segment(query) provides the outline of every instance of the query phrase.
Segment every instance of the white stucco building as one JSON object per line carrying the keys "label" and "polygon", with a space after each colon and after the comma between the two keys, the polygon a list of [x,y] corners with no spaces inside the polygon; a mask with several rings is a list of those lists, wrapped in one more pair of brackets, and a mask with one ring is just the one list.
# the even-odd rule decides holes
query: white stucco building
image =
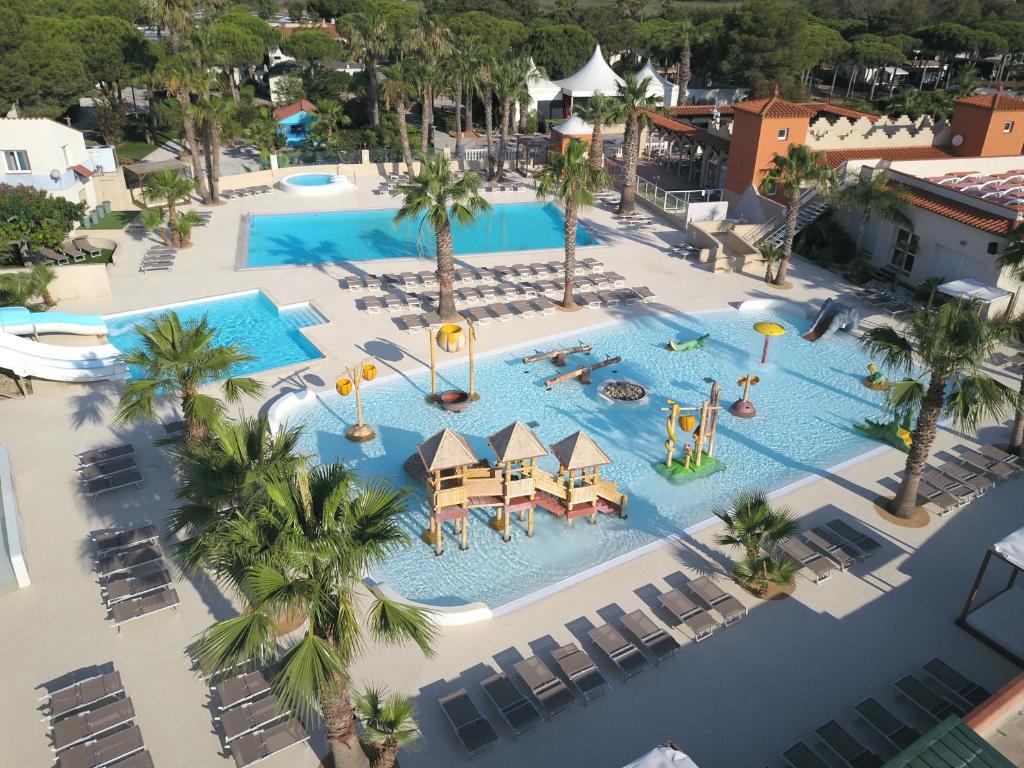
{"label": "white stucco building", "polygon": [[85,202],[90,210],[98,202],[93,180],[94,175],[116,171],[116,158],[111,147],[87,147],[82,132],[45,118],[0,118],[0,183],[16,186],[29,186],[73,202]]}

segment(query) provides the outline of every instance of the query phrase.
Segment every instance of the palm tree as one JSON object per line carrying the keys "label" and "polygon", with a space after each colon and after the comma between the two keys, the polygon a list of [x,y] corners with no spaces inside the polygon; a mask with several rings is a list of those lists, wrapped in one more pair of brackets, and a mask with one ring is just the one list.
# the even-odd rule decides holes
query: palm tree
{"label": "palm tree", "polygon": [[350,16],[352,25],[350,32],[349,46],[355,57],[359,59],[364,66],[367,74],[368,92],[371,108],[371,122],[374,127],[380,126],[380,103],[378,79],[376,63],[388,49],[391,37],[386,18],[374,5],[367,10]]}
{"label": "palm tree", "polygon": [[887,368],[908,376],[888,389],[888,406],[899,414],[918,413],[906,464],[906,471],[889,511],[898,518],[912,519],[916,511],[919,483],[933,443],[940,417],[950,418],[959,431],[974,431],[981,419],[1000,416],[1017,402],[1015,394],[1009,388],[984,374],[982,368],[985,360],[993,352],[1002,332],[998,325],[979,316],[979,306],[973,302],[956,300],[945,303],[936,310],[917,308],[906,317],[903,330],[887,325],[866,330],[860,343]]}
{"label": "palm tree", "polygon": [[[29,272],[10,272],[0,275],[0,304],[8,306],[20,306],[35,311],[42,311],[57,304],[49,292],[48,286],[56,276],[54,269],[48,265],[36,264]],[[33,300],[37,297],[42,299],[42,306]]]}
{"label": "palm tree", "polygon": [[148,232],[157,232],[164,244],[170,248],[176,245],[173,234],[164,224],[165,220],[165,213],[162,207],[154,207],[142,210],[140,214],[140,219],[143,225]]}
{"label": "palm tree", "polygon": [[860,254],[862,242],[869,221],[872,216],[894,223],[901,227],[909,229],[911,225],[909,217],[904,213],[904,207],[910,203],[910,194],[901,188],[891,186],[884,175],[880,174],[869,180],[860,179],[855,183],[840,190],[835,196],[837,204],[842,208],[858,211],[860,215],[855,245],[855,254]]}
{"label": "palm tree", "polygon": [[171,231],[176,237],[180,248],[186,248],[191,247],[191,232],[194,227],[200,225],[203,220],[195,210],[189,210],[179,215]]}
{"label": "palm tree", "polygon": [[153,200],[161,200],[166,203],[168,215],[168,226],[176,245],[182,244],[177,234],[178,215],[177,206],[183,199],[187,200],[190,194],[195,188],[195,184],[190,180],[170,169],[165,169],[149,174],[146,178],[143,193],[144,200],[148,203]]}
{"label": "palm tree", "polygon": [[608,97],[601,93],[595,93],[585,105],[577,108],[577,112],[582,119],[591,124],[593,128],[589,151],[590,161],[593,166],[598,169],[604,168],[603,128],[620,123],[623,119],[623,104],[617,99]]}
{"label": "palm tree", "polygon": [[356,715],[365,728],[362,737],[364,742],[376,748],[378,753],[372,768],[392,768],[396,763],[399,749],[415,743],[419,736],[419,729],[415,719],[415,712],[410,698],[398,693],[387,694],[383,688],[372,687],[356,695],[355,704]]}
{"label": "palm tree", "polygon": [[224,403],[211,395],[201,393],[198,388],[212,381],[223,379],[221,387],[226,403],[238,402],[245,395],[255,396],[262,392],[264,386],[253,378],[231,376],[238,366],[256,358],[243,352],[237,343],[213,344],[214,330],[205,318],[183,324],[175,312],[170,311],[134,328],[142,337],[141,345],[124,356],[125,364],[141,369],[141,375],[127,382],[114,417],[115,424],[120,425],[152,419],[161,398],[174,397],[179,399],[189,442],[201,439],[210,427],[219,420],[224,410]]}
{"label": "palm tree", "polygon": [[[1014,418],[1007,451],[1024,457],[1024,373],[1022,373],[1020,380],[1016,404],[1014,410]],[[1005,330],[1007,338],[1017,344],[1024,343],[1024,315],[1019,315],[1007,321]]]}
{"label": "palm tree", "polygon": [[461,318],[456,311],[453,292],[454,252],[451,224],[453,220],[463,225],[469,224],[481,213],[490,209],[490,204],[477,192],[481,180],[475,173],[466,172],[460,180],[455,178],[449,161],[440,154],[420,157],[420,172],[406,184],[400,185],[394,194],[403,196],[403,203],[394,216],[395,223],[422,217],[434,232],[437,243],[436,260],[440,295],[438,309],[443,322],[458,322]]}
{"label": "palm tree", "polygon": [[221,136],[223,127],[233,119],[236,111],[232,102],[226,99],[208,97],[201,100],[193,109],[193,119],[203,130],[207,178],[211,204],[219,203],[220,156]]}
{"label": "palm tree", "polygon": [[494,180],[495,162],[493,140],[493,111],[494,89],[494,76],[498,63],[490,52],[481,54],[476,61],[477,71],[477,78],[476,87],[484,106],[486,150],[487,181]]}
{"label": "palm tree", "polygon": [[[1024,239],[1020,235],[1020,231],[1015,231],[997,259],[997,264],[1019,283],[1024,283]],[[1009,446],[1010,452],[1024,456],[1024,374],[1021,375],[1020,392],[1014,419]],[[1015,315],[1020,290],[1019,286],[1006,310],[1008,337],[1019,343],[1024,341],[1024,316]]]}
{"label": "palm tree", "polygon": [[396,114],[402,149],[403,159],[410,177],[413,173],[413,157],[409,139],[406,118],[409,107],[409,100],[415,92],[411,80],[410,65],[403,62],[397,62],[384,69],[384,81],[382,91],[383,100],[388,107],[393,107]]}
{"label": "palm tree", "polygon": [[495,72],[494,83],[495,91],[501,106],[501,124],[499,149],[497,163],[497,174],[499,179],[504,177],[505,157],[512,118],[512,109],[528,91],[528,84],[531,68],[529,60],[523,57],[519,57],[505,62],[498,66]]}
{"label": "palm tree", "polygon": [[178,55],[161,62],[156,71],[159,79],[175,97],[178,103],[178,114],[181,120],[186,144],[190,157],[196,188],[204,204],[208,204],[210,200],[201,162],[202,155],[195,122],[192,115],[191,104],[191,95],[198,81],[206,77],[205,72],[198,70],[196,66],[183,55]]}
{"label": "palm tree", "polygon": [[652,80],[648,77],[638,80],[635,75],[626,74],[623,83],[618,86],[617,96],[622,103],[622,109],[626,119],[624,142],[624,154],[620,181],[622,188],[619,206],[617,212],[620,215],[633,213],[635,207],[635,199],[637,184],[637,169],[639,158],[641,132],[648,119],[646,110],[655,109],[660,105],[660,98],[647,95]]}
{"label": "palm tree", "polygon": [[777,545],[797,533],[799,525],[790,510],[773,508],[764,490],[754,490],[742,493],[734,499],[729,507],[715,507],[712,511],[725,525],[726,532],[716,535],[716,542],[721,545],[740,547],[745,555],[733,568],[738,582],[762,595],[770,582],[784,586],[792,583],[798,565],[776,554]]}
{"label": "palm tree", "polygon": [[422,108],[421,135],[421,151],[426,152],[429,146],[430,129],[434,122],[434,101],[437,90],[443,86],[446,72],[442,64],[453,51],[454,44],[451,30],[432,17],[422,17],[419,22],[415,31],[415,42],[413,46],[422,65],[421,86]]}
{"label": "palm tree", "polygon": [[825,159],[825,153],[814,150],[805,145],[790,145],[786,155],[774,155],[771,165],[760,182],[760,190],[767,194],[778,194],[786,203],[785,234],[782,246],[782,255],[773,281],[777,286],[785,284],[799,217],[801,192],[803,187],[815,187],[826,193],[833,188],[835,181],[833,174]]}
{"label": "palm tree", "polygon": [[350,124],[351,120],[340,103],[336,101],[326,99],[321,101],[317,105],[317,123],[322,124],[326,137],[326,142],[330,145],[333,140],[335,130]]}
{"label": "palm tree", "polygon": [[593,165],[587,156],[585,144],[577,140],[571,140],[564,153],[550,153],[546,165],[537,177],[537,197],[553,196],[564,206],[564,291],[561,307],[567,310],[579,309],[573,297],[573,287],[576,262],[576,241],[579,209],[594,204],[593,193],[607,186],[609,182],[607,173]]}
{"label": "palm tree", "polygon": [[759,260],[765,264],[765,283],[771,283],[773,278],[773,267],[782,259],[782,252],[776,245],[769,243],[762,243],[757,249],[760,256]]}
{"label": "palm tree", "polygon": [[366,593],[362,588],[362,575],[385,561],[392,551],[409,543],[397,520],[405,512],[404,493],[384,483],[363,482],[338,463],[298,471],[266,485],[267,502],[203,535],[223,540],[210,549],[229,552],[246,566],[239,571],[210,569],[217,580],[232,588],[245,605],[241,615],[215,623],[200,636],[193,648],[205,669],[224,669],[251,658],[266,660],[276,657],[280,640],[274,628],[285,615],[303,616],[306,634],[283,651],[271,683],[283,709],[292,709],[307,722],[317,710],[323,720],[336,765],[343,765],[356,731],[354,711],[348,688],[349,669],[365,648],[367,639],[388,644],[412,642],[429,656],[436,631],[426,611]]}
{"label": "palm tree", "polygon": [[676,100],[676,106],[685,104],[687,98],[689,82],[692,75],[691,65],[692,55],[692,44],[696,35],[696,28],[690,19],[685,18],[675,23],[673,31],[680,40],[679,56],[676,66],[676,77],[678,89]]}

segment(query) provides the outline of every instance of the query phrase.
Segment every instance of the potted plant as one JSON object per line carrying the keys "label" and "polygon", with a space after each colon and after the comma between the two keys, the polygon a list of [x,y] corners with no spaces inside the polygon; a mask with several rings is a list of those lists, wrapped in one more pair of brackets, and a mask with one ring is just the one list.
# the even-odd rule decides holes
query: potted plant
{"label": "potted plant", "polygon": [[774,599],[790,592],[800,565],[777,552],[777,545],[799,532],[799,525],[790,510],[775,508],[770,503],[767,495],[762,489],[739,494],[728,507],[717,507],[712,511],[725,525],[725,531],[716,536],[717,544],[742,548],[743,556],[734,564],[733,575],[738,584],[755,596],[766,599]]}

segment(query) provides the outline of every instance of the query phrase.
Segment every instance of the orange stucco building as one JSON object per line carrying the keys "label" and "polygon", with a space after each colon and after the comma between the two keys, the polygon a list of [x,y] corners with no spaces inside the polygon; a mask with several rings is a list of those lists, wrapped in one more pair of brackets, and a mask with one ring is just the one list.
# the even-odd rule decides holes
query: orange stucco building
{"label": "orange stucco building", "polygon": [[738,195],[743,195],[752,184],[756,189],[775,154],[785,155],[790,145],[806,143],[811,114],[803,105],[789,102],[774,96],[767,99],[739,102],[733,105],[734,112],[733,127],[725,187]]}
{"label": "orange stucco building", "polygon": [[966,96],[956,101],[951,124],[951,149],[954,154],[964,157],[987,157],[1020,154],[1024,145],[1024,101],[1010,96],[1000,91],[990,95]]}

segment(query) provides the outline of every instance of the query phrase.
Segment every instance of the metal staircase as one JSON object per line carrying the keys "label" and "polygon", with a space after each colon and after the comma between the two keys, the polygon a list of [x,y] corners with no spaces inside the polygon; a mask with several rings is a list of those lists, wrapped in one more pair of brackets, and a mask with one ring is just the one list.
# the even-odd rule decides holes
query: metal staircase
{"label": "metal staircase", "polygon": [[[799,201],[799,210],[796,228],[796,234],[818,219],[830,206],[830,200],[817,188],[813,187],[805,190],[801,193]],[[786,211],[783,212],[764,223],[747,238],[756,247],[766,243],[780,248],[785,238],[786,220]],[[843,173],[837,180],[836,189],[840,190],[857,181],[857,175]]]}

